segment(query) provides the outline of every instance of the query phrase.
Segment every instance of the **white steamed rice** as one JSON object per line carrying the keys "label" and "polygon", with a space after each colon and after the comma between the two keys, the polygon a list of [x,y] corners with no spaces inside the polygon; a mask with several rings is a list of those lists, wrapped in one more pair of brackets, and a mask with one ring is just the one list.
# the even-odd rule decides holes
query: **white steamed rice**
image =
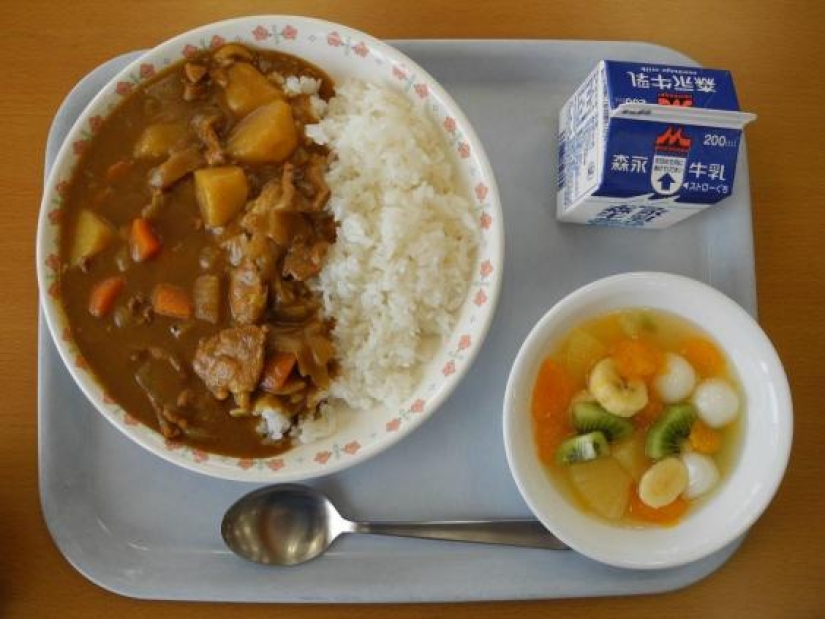
{"label": "white steamed rice", "polygon": [[430,118],[399,93],[355,80],[340,83],[320,123],[306,127],[309,138],[330,146],[335,154],[326,177],[332,193],[328,206],[339,225],[337,241],[330,250],[324,267],[314,285],[323,300],[325,313],[336,320],[334,335],[341,371],[330,391],[332,409],[342,404],[361,411],[377,406],[396,407],[411,395],[438,346],[451,332],[467,293],[477,249],[478,235],[471,205],[451,157],[448,145]]}

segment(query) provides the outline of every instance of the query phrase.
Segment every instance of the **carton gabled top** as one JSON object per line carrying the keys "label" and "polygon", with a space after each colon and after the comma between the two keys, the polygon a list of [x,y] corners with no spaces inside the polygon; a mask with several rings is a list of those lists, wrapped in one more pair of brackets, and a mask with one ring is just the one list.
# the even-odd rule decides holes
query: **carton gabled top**
{"label": "carton gabled top", "polygon": [[623,104],[634,103],[643,103],[686,108],[731,111],[739,111],[739,105],[731,74],[726,70],[709,69],[698,67],[688,67],[608,60],[604,61],[609,108],[612,110]]}

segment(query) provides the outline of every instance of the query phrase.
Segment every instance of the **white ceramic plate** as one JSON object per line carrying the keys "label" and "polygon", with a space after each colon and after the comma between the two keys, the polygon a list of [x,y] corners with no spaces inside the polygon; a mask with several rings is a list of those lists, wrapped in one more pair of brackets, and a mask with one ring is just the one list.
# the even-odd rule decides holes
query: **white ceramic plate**
{"label": "white ceramic plate", "polygon": [[[260,16],[231,20],[202,27],[165,42],[128,65],[97,95],[79,117],[60,150],[47,181],[40,214],[37,243],[37,275],[44,314],[63,361],[83,392],[102,414],[131,440],[172,463],[216,477],[253,482],[282,482],[306,479],[338,471],[371,457],[404,437],[436,411],[465,375],[476,356],[490,326],[500,288],[503,269],[503,224],[496,183],[483,147],[462,111],[438,83],[414,62],[390,46],[356,30],[320,20],[294,16]],[[352,76],[398,90],[434,119],[452,148],[458,169],[473,202],[479,229],[479,253],[467,296],[453,333],[435,355],[415,393],[399,408],[363,411],[343,417],[334,435],[312,444],[297,447],[277,457],[252,459],[220,456],[170,442],[143,425],[113,401],[92,374],[73,341],[60,300],[59,275],[61,268],[59,257],[63,196],[76,163],[105,116],[140,84],[168,66],[203,48],[217,47],[230,40],[292,54],[318,65],[336,81]]]}

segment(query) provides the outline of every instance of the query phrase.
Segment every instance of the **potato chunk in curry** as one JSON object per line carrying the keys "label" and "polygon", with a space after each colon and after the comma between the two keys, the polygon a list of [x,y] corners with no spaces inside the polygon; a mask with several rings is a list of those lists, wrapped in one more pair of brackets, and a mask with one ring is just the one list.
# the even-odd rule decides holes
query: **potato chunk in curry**
{"label": "potato chunk in curry", "polygon": [[144,129],[133,149],[134,156],[139,159],[145,159],[160,158],[168,156],[174,146],[186,137],[188,130],[186,124],[178,122],[155,123]]}
{"label": "potato chunk in curry", "polygon": [[211,228],[223,227],[244,207],[248,194],[248,183],[243,170],[237,166],[226,166],[222,167],[202,168],[194,171],[196,197],[205,225]]}
{"label": "potato chunk in curry", "polygon": [[70,266],[76,266],[86,259],[91,257],[107,248],[115,238],[115,232],[112,226],[90,210],[84,209],[79,212],[69,261]]}
{"label": "potato chunk in curry", "polygon": [[254,110],[265,104],[275,100],[284,100],[284,94],[261,73],[255,68],[245,62],[239,62],[232,65],[227,72],[227,84],[225,90],[225,96],[228,107],[239,117],[245,116]]}
{"label": "potato chunk in curry", "polygon": [[298,145],[298,137],[290,105],[282,101],[274,101],[260,107],[248,115],[234,128],[229,137],[226,151],[234,158],[242,162],[253,163],[279,163],[285,161],[292,153]]}

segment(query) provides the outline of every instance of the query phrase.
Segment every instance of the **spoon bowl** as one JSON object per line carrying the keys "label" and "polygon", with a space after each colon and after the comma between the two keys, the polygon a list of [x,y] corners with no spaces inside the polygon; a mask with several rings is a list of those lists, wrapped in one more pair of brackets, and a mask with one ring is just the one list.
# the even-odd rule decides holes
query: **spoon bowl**
{"label": "spoon bowl", "polygon": [[313,559],[324,552],[339,535],[350,528],[327,498],[311,487],[292,484],[286,484],[261,489],[244,496],[228,510],[222,522],[221,531],[224,541],[233,552],[253,561],[266,564],[293,565]]}

